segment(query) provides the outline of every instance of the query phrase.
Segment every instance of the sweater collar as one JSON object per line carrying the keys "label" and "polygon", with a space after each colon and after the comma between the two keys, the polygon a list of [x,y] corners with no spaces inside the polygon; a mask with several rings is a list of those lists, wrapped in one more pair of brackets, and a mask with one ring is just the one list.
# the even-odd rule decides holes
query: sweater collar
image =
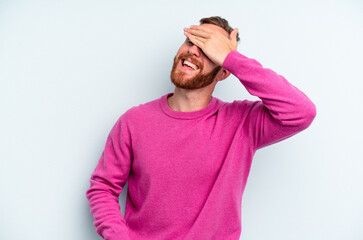
{"label": "sweater collar", "polygon": [[179,111],[175,111],[168,106],[167,99],[168,97],[173,95],[173,93],[168,93],[160,98],[160,106],[164,113],[171,117],[181,119],[192,119],[201,117],[208,114],[216,112],[218,110],[220,103],[220,101],[216,98],[212,96],[210,101],[206,107],[202,109],[195,111],[183,112]]}

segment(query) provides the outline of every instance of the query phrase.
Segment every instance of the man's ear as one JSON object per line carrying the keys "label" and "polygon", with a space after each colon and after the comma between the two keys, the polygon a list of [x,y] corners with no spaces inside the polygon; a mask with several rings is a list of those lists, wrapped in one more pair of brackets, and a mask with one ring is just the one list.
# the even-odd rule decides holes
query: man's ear
{"label": "man's ear", "polygon": [[222,67],[216,76],[215,80],[217,81],[221,81],[227,78],[230,74],[231,73],[227,70],[223,68]]}

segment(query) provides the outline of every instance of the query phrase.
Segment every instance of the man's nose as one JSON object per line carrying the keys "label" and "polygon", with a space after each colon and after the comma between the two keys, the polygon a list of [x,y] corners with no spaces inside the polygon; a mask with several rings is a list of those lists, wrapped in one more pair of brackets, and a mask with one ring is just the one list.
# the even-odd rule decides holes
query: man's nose
{"label": "man's nose", "polygon": [[194,45],[193,44],[190,48],[189,46],[188,52],[191,56],[192,55],[199,57],[202,51],[201,50],[198,46]]}

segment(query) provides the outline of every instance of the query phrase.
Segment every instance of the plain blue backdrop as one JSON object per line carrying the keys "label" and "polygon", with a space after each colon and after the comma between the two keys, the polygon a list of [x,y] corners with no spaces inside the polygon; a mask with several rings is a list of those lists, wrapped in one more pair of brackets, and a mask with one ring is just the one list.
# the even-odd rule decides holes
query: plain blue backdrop
{"label": "plain blue backdrop", "polygon": [[[317,107],[317,116],[310,128],[289,139],[258,151],[255,156],[242,204],[242,240],[249,240],[342,240],[363,240],[363,206],[361,141],[362,127],[362,43],[363,3],[357,0],[320,0],[292,1],[288,0],[202,1],[84,1],[80,0],[52,1],[13,1],[0,0],[0,197],[0,239],[9,240],[35,239],[40,240],[61,240],[100,239],[95,232],[85,193],[89,185],[89,178],[101,155],[108,133],[119,116],[133,106],[153,100],[173,90],[169,77],[173,59],[184,39],[183,28],[198,23],[200,18],[218,15],[226,18],[232,26],[239,28],[241,40],[238,48],[240,52],[282,75],[308,95]],[[217,85],[214,96],[226,101],[237,99],[253,99],[233,75]],[[123,212],[126,194],[124,190],[120,199]]]}

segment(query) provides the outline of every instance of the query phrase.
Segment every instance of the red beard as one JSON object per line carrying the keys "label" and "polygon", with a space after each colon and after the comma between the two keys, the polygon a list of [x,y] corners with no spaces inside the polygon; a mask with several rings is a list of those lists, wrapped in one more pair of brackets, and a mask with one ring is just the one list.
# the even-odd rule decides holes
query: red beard
{"label": "red beard", "polygon": [[[221,68],[220,66],[215,67],[210,73],[204,74],[201,73],[203,69],[203,64],[195,59],[194,58],[190,58],[190,55],[186,54],[181,54],[178,58],[174,57],[174,62],[170,77],[175,86],[180,88],[187,89],[196,89],[205,87],[209,85],[213,82],[215,77]],[[199,73],[195,76],[187,80],[184,79],[186,74],[184,72],[178,71],[176,70],[177,66],[181,63],[181,59],[191,59],[191,61],[199,66]]]}

